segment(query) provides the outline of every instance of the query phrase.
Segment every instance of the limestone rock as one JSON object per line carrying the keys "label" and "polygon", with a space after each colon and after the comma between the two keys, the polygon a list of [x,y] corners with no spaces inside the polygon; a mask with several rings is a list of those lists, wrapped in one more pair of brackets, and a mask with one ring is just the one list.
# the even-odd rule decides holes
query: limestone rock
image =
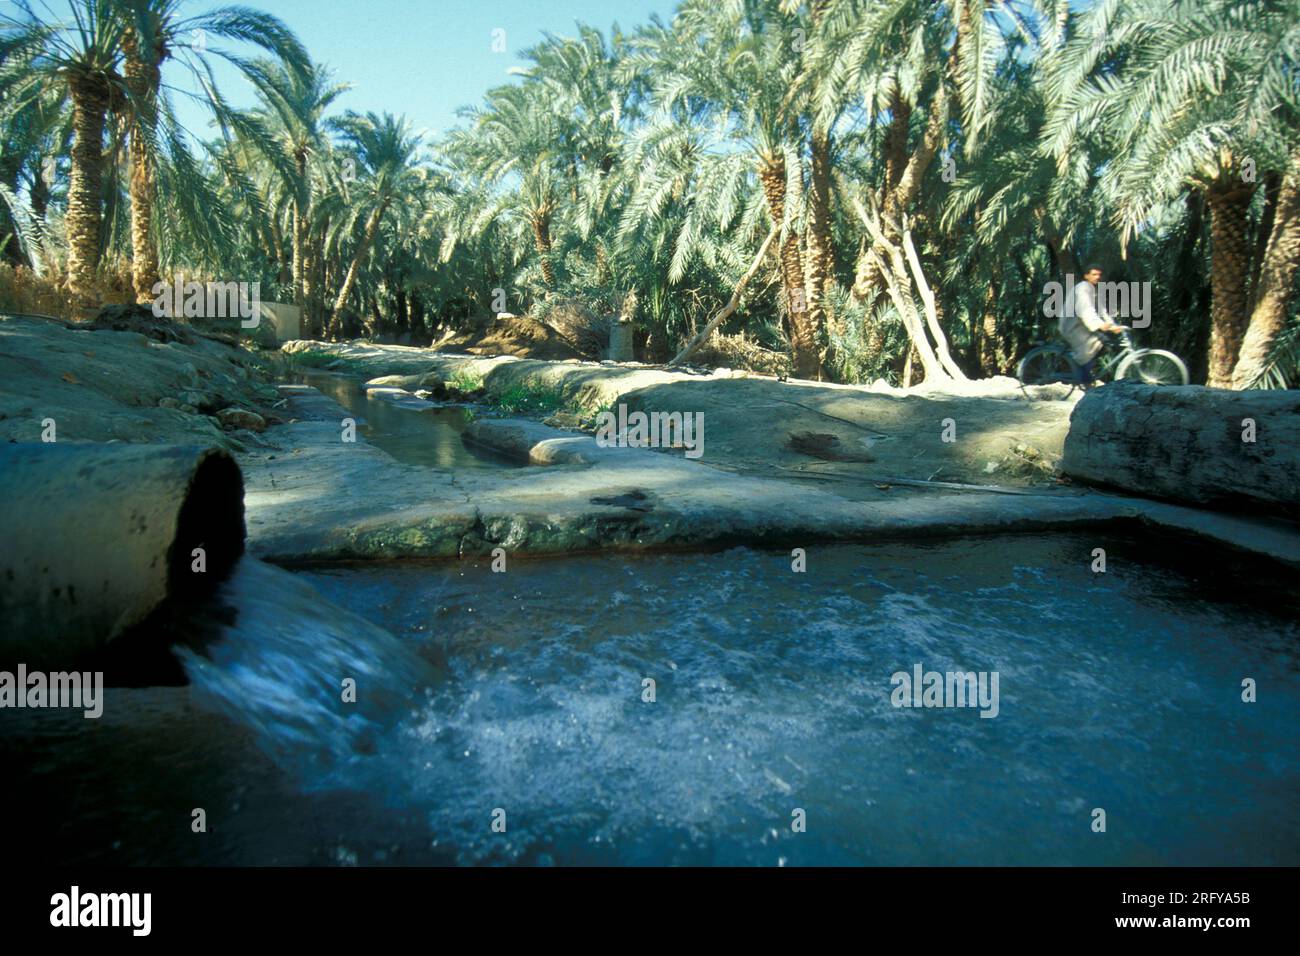
{"label": "limestone rock", "polygon": [[1143,495],[1213,506],[1250,506],[1300,516],[1300,393],[1293,391],[1232,391],[1194,386],[1172,387],[1118,382],[1090,391],[1074,408],[1064,446],[1062,472],[1076,479],[1117,487]]}
{"label": "limestone rock", "polygon": [[249,410],[231,407],[223,409],[217,412],[217,417],[223,427],[234,429],[240,428],[260,432],[266,429],[266,423],[262,416]]}

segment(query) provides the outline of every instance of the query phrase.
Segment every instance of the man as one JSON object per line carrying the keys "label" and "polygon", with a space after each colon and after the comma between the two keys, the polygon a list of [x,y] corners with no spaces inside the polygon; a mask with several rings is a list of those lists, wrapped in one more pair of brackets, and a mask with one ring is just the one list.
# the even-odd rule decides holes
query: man
{"label": "man", "polygon": [[1072,356],[1081,367],[1082,383],[1085,387],[1093,383],[1096,360],[1105,343],[1099,332],[1113,333],[1120,331],[1124,327],[1113,324],[1108,316],[1098,311],[1096,304],[1096,288],[1102,277],[1102,268],[1091,264],[1085,271],[1083,279],[1074,288],[1072,295],[1072,308],[1064,310],[1058,325],[1060,333],[1072,347]]}

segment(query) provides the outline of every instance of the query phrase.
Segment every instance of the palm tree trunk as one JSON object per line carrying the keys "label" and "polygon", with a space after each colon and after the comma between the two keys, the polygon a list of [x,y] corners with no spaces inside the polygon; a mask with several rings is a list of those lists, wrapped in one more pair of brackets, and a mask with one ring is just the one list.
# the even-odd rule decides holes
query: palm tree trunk
{"label": "palm tree trunk", "polygon": [[321,322],[321,305],[318,279],[320,270],[319,249],[312,239],[309,218],[304,226],[301,240],[302,248],[302,308],[303,328],[308,329],[307,336],[313,338],[317,336]]}
{"label": "palm tree trunk", "polygon": [[1268,172],[1264,179],[1265,203],[1255,236],[1254,249],[1252,253],[1252,267],[1247,296],[1252,310],[1258,299],[1260,278],[1272,234],[1280,192],[1282,176],[1275,172]]}
{"label": "palm tree trunk", "polygon": [[[834,253],[831,229],[831,154],[829,134],[825,131],[815,130],[811,136],[810,151],[811,164],[808,197],[808,216],[805,278],[806,289],[807,323],[815,342],[826,337],[829,323],[825,300],[825,289],[834,271]],[[822,371],[820,359],[817,370],[819,378]]]}
{"label": "palm tree trunk", "polygon": [[1272,228],[1259,279],[1259,292],[1231,379],[1232,387],[1240,389],[1251,386],[1264,372],[1273,343],[1286,324],[1297,271],[1300,266],[1300,156],[1297,156],[1279,191]]}
{"label": "palm tree trunk", "polygon": [[[925,129],[917,148],[904,163],[901,158],[906,154],[906,128],[900,118],[910,115],[910,108],[905,109],[901,98],[897,101],[898,111],[894,118],[901,124],[895,127],[893,121],[886,145],[886,184],[880,205],[883,212],[883,224],[888,239],[894,240],[898,237],[889,231],[918,196],[923,178],[941,143],[947,118],[947,103],[945,86],[941,81],[931,102]],[[871,254],[860,257],[856,268],[853,295],[860,300],[874,303],[884,294],[881,271],[876,271],[881,261]]]}
{"label": "palm tree trunk", "polygon": [[72,126],[74,135],[65,220],[67,233],[69,282],[73,297],[80,305],[89,303],[95,292],[95,275],[100,259],[102,219],[103,136],[110,91],[107,82],[101,77],[78,76],[69,81],[73,109]]}
{"label": "palm tree trunk", "polygon": [[[792,230],[786,229],[786,238],[779,243],[778,251],[795,374],[797,378],[814,379],[820,376],[820,359],[815,332],[810,323],[805,295],[804,272],[797,234]],[[759,170],[759,175],[773,226],[784,228],[786,221],[786,169],[784,159],[780,154],[764,158]]]}
{"label": "palm tree trunk", "polygon": [[910,104],[896,88],[891,96],[890,109],[891,119],[883,140],[882,147],[885,165],[884,190],[880,200],[883,206],[885,196],[896,188],[907,162],[907,153],[908,133],[912,109]]}
{"label": "palm tree trunk", "polygon": [[934,348],[936,355],[945,374],[960,381],[966,380],[965,374],[952,358],[947,338],[942,327],[942,310],[925,276],[919,256],[916,251],[909,228],[905,224],[902,231],[902,244],[908,266],[924,307],[924,316],[930,333],[934,340]]}
{"label": "palm tree trunk", "polygon": [[549,233],[549,218],[544,215],[536,215],[531,219],[534,232],[535,246],[538,253],[544,281],[548,287],[553,288],[556,282],[553,264],[550,257],[552,245]]}
{"label": "palm tree trunk", "polygon": [[1254,187],[1233,182],[1212,186],[1205,195],[1211,214],[1211,339],[1207,386],[1223,388],[1231,387],[1233,369],[1237,360],[1249,315],[1248,288],[1251,246],[1249,234],[1249,208]]}
{"label": "palm tree trunk", "polygon": [[293,304],[302,309],[304,304],[303,285],[303,239],[302,214],[299,202],[295,200],[292,211],[291,236],[291,267]]}
{"label": "palm tree trunk", "polygon": [[[868,212],[861,202],[855,200],[855,208],[871,236],[872,242],[863,255],[881,260],[872,266],[881,276],[901,318],[922,365],[924,380],[930,381],[952,377],[927,337],[926,328],[927,320],[932,330],[937,327],[937,316],[933,314],[935,302],[921,271],[907,230],[901,230],[902,243],[888,236],[874,211]],[[910,289],[914,280],[917,284],[927,313],[925,321],[919,314]],[[946,340],[938,329],[938,337],[946,350]],[[891,233],[899,234],[900,230],[895,226]],[[957,378],[965,378],[958,370]],[[904,251],[909,261],[904,261]]]}
{"label": "palm tree trunk", "polygon": [[997,294],[1000,283],[1001,269],[995,265],[987,285],[978,340],[978,364],[984,376],[991,377],[1001,374],[1005,350],[999,332],[997,310]]}
{"label": "palm tree trunk", "polygon": [[[826,287],[834,273],[834,256],[831,213],[831,146],[829,130],[814,120],[810,143],[810,173],[808,195],[808,220],[805,241],[804,278],[808,325],[815,342],[826,347],[824,352],[819,351],[816,378],[822,378],[833,347],[829,334],[830,320],[825,302]],[[820,28],[831,5],[829,0],[812,0],[808,7],[813,31]]]}
{"label": "palm tree trunk", "polygon": [[348,298],[355,284],[362,262],[378,231],[387,203],[383,201],[374,211],[368,221],[361,240],[352,259],[341,289],[335,302],[331,322],[331,331],[341,330],[342,313]]}
{"label": "palm tree trunk", "polygon": [[305,293],[304,248],[306,232],[306,208],[309,198],[304,196],[304,185],[306,165],[306,155],[302,149],[295,149],[294,158],[297,180],[294,184],[294,198],[292,214],[292,271],[294,304],[301,310],[305,308]]}
{"label": "palm tree trunk", "polygon": [[156,184],[152,153],[148,139],[148,129],[152,124],[161,75],[158,65],[142,56],[134,37],[129,35],[124,42],[127,54],[123,66],[124,75],[134,101],[130,122],[130,150],[131,168],[129,186],[131,207],[132,281],[137,303],[148,303],[154,299],[153,289],[159,281],[159,263],[156,244],[152,232],[152,215],[156,192]]}

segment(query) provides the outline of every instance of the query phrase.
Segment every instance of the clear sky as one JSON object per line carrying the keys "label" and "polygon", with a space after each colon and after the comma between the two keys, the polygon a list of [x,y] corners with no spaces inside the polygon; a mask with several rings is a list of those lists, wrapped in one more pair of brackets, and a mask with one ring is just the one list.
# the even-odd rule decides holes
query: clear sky
{"label": "clear sky", "polygon": [[[485,90],[509,80],[507,69],[522,65],[517,53],[540,40],[543,32],[573,36],[577,20],[598,27],[607,35],[615,22],[627,33],[656,13],[669,20],[677,0],[310,0],[229,0],[277,15],[297,33],[314,59],[333,68],[336,80],[351,83],[353,88],[336,102],[337,109],[385,111],[407,115],[415,127],[436,135],[456,124],[456,109],[479,102]],[[234,70],[219,70],[224,89],[239,106],[252,104],[246,81],[234,79]],[[181,115],[186,125],[202,136],[203,113],[186,108]],[[220,0],[189,0],[183,10],[198,13],[222,5]],[[492,52],[493,30],[505,30],[505,52]],[[169,74],[171,81],[180,85],[180,71]]]}

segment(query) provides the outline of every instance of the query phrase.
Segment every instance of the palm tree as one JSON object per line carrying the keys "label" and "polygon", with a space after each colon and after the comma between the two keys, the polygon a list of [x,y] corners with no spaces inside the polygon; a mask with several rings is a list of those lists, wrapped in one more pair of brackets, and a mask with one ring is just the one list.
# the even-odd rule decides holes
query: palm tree
{"label": "palm tree", "polygon": [[290,219],[291,269],[294,302],[303,309],[308,335],[319,335],[321,321],[317,288],[313,279],[317,242],[312,237],[314,181],[323,182],[330,176],[312,168],[315,160],[328,158],[331,148],[324,120],[324,113],[350,85],[332,82],[330,71],[312,63],[304,70],[288,68],[281,62],[260,61],[248,65],[255,74],[261,109],[228,117],[229,124],[266,160],[288,202]]}
{"label": "palm tree", "polygon": [[[1288,0],[1129,0],[1097,7],[1082,17],[1080,33],[1067,44],[1064,56],[1073,66],[1058,75],[1060,109],[1048,122],[1055,156],[1064,160],[1081,136],[1099,128],[1117,141],[1117,154],[1103,181],[1119,197],[1119,222],[1126,240],[1142,230],[1159,204],[1178,198],[1190,189],[1202,195],[1211,215],[1211,329],[1208,385],[1230,387],[1251,311],[1250,279],[1256,254],[1251,241],[1253,208],[1257,184],[1267,173],[1284,174],[1300,141],[1292,50],[1300,20],[1300,2]],[[1267,328],[1280,328],[1276,313],[1284,313],[1290,295],[1279,287],[1288,279],[1285,271],[1267,271],[1269,319],[1261,319],[1260,345],[1269,338]]]}
{"label": "palm tree", "polygon": [[0,108],[0,121],[8,122],[14,112],[55,90],[70,103],[73,137],[65,219],[67,233],[69,286],[76,301],[89,302],[102,250],[103,150],[105,128],[110,107],[119,105],[125,93],[121,72],[123,23],[115,0],[71,0],[67,23],[46,23],[33,12],[28,0],[12,0],[20,15],[0,13]]}
{"label": "palm tree", "polygon": [[385,113],[381,115],[349,113],[329,124],[341,134],[346,152],[355,160],[359,178],[347,187],[337,227],[341,235],[351,236],[360,223],[362,230],[356,242],[350,264],[333,307],[331,329],[336,335],[341,328],[343,310],[354,287],[363,261],[378,234],[386,213],[395,207],[401,215],[407,213],[411,199],[422,194],[425,185],[424,176],[414,165],[421,142],[420,136],[413,134],[407,120]]}
{"label": "palm tree", "polygon": [[547,34],[544,42],[521,53],[532,64],[515,72],[550,104],[554,141],[550,167],[559,173],[565,245],[572,245],[571,255],[578,260],[588,254],[607,267],[620,207],[628,195],[631,177],[624,160],[628,132],[640,121],[648,88],[641,73],[627,61],[628,41],[616,29],[608,41],[598,29],[579,24],[577,38],[561,38]]}
{"label": "palm tree", "polygon": [[1297,270],[1300,266],[1300,153],[1296,153],[1281,183],[1274,210],[1274,219],[1260,268],[1260,277],[1249,322],[1231,378],[1232,387],[1240,389],[1260,385],[1277,363],[1273,353],[1287,325]]}
{"label": "palm tree", "polygon": [[485,108],[464,111],[471,123],[470,129],[453,132],[446,146],[487,182],[499,185],[511,177],[517,177],[517,185],[509,191],[530,227],[544,282],[547,288],[555,288],[552,223],[559,206],[567,159],[562,121],[556,114],[550,93],[540,83],[498,87],[487,92]]}
{"label": "palm tree", "polygon": [[806,304],[803,261],[799,243],[802,185],[797,118],[786,98],[798,74],[800,60],[793,47],[793,33],[776,0],[687,0],[679,9],[670,30],[661,26],[647,33],[646,44],[660,78],[654,93],[664,121],[716,126],[749,153],[762,188],[771,222],[781,230],[777,247],[795,374],[806,379],[821,376],[821,341],[825,330],[812,324]]}
{"label": "palm tree", "polygon": [[230,63],[255,82],[267,76],[265,65],[209,45],[209,39],[251,43],[279,58],[293,74],[306,74],[310,65],[305,49],[290,30],[275,16],[242,7],[224,7],[193,17],[181,16],[181,0],[118,0],[126,26],[122,34],[123,68],[129,100],[129,121],[132,165],[130,182],[133,280],[138,302],[151,301],[159,270],[157,246],[152,226],[157,187],[155,172],[163,65],[169,61],[182,63],[197,79],[219,117],[227,112],[216,91],[209,56]]}
{"label": "palm tree", "polygon": [[[900,242],[897,225],[917,213],[927,176],[945,141],[949,141],[949,158],[963,146],[974,151],[985,135],[992,117],[989,98],[994,76],[1009,61],[1005,35],[1012,30],[1033,38],[1040,27],[1032,0],[831,0],[815,9],[815,22],[806,52],[803,84],[811,98],[810,113],[814,132],[833,130],[842,115],[849,114],[854,128],[865,120],[871,133],[872,171],[883,236],[891,245]],[[884,259],[866,244],[860,248],[854,268],[853,295],[877,315],[885,294]],[[874,327],[869,336],[873,349],[881,347],[884,331]]]}

